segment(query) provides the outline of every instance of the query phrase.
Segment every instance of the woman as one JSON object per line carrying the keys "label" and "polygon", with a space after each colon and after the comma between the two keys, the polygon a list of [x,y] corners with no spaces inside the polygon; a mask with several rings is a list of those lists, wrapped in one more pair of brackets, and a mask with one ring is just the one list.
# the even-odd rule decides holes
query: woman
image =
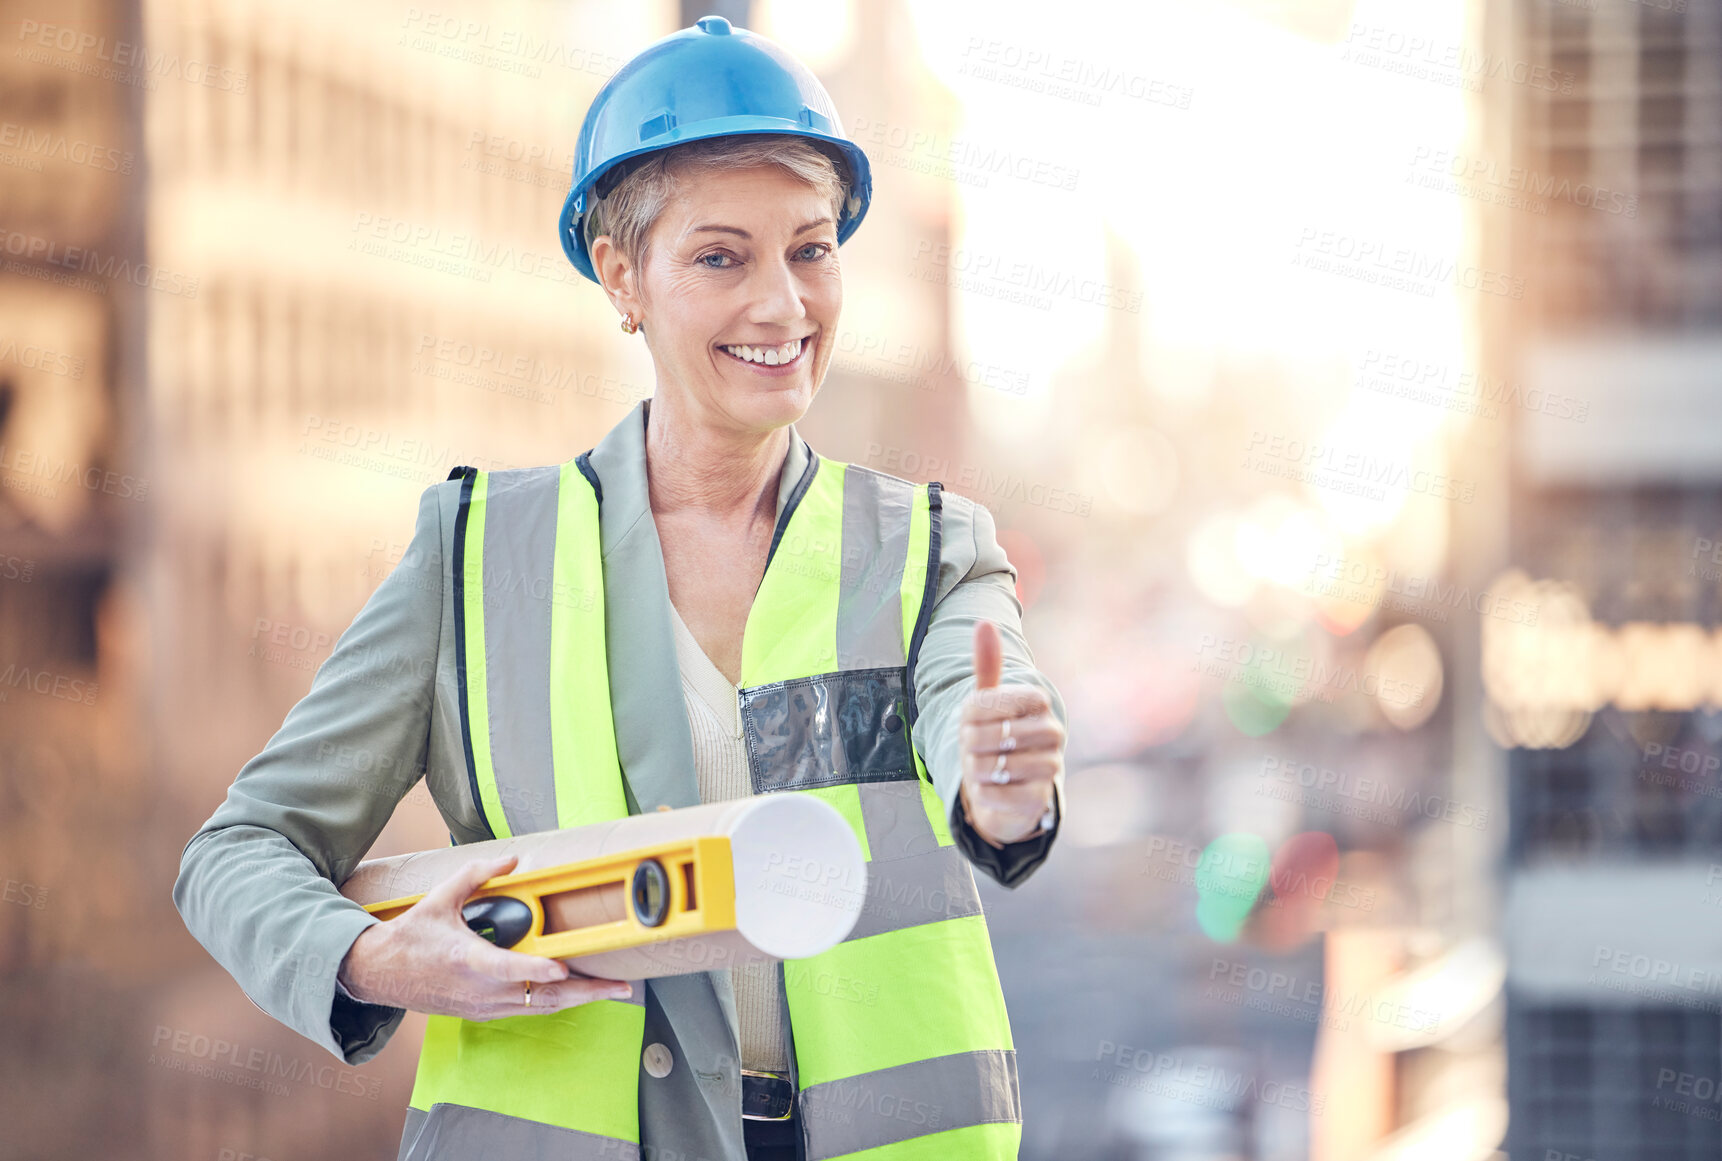
{"label": "woman", "polygon": [[[830,364],[843,296],[837,248],[859,223],[870,196],[867,165],[813,75],[777,46],[713,16],[646,49],[610,81],[587,115],[562,228],[565,251],[652,352],[657,390],[590,451],[561,466],[486,473],[463,467],[425,491],[411,548],[339,641],[308,693],[186,848],[174,898],[190,929],[263,1009],[354,1065],[380,1052],[409,1007],[430,1014],[400,1157],[827,1158],[870,1149],[870,1156],[1016,1157],[1021,1123],[1015,1060],[970,862],[1012,887],[1045,859],[1062,813],[1063,705],[1023,642],[1011,568],[984,507],[816,453],[795,433]],[[868,896],[855,932],[830,953],[761,970],[718,970],[637,982],[574,978],[561,962],[498,949],[464,927],[460,904],[513,860],[473,862],[385,925],[336,892],[421,773],[457,843],[761,793],[815,792],[845,810],[869,856]]]}

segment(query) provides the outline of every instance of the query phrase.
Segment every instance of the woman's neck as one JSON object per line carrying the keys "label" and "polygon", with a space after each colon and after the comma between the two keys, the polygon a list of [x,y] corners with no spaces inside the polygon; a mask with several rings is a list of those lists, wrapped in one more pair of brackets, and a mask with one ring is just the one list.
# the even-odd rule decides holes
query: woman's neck
{"label": "woman's neck", "polygon": [[663,398],[655,397],[647,404],[646,451],[649,498],[654,516],[697,512],[723,520],[751,518],[760,514],[775,520],[777,489],[788,448],[787,427],[763,433],[726,433],[690,421]]}

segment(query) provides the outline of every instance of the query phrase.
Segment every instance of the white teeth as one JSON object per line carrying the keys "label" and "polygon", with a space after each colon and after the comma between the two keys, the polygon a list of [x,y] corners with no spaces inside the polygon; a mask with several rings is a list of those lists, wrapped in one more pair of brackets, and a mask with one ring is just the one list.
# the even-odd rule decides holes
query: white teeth
{"label": "white teeth", "polygon": [[743,360],[770,366],[774,366],[792,362],[801,352],[803,340],[798,339],[777,347],[769,348],[749,346],[726,346],[721,349]]}

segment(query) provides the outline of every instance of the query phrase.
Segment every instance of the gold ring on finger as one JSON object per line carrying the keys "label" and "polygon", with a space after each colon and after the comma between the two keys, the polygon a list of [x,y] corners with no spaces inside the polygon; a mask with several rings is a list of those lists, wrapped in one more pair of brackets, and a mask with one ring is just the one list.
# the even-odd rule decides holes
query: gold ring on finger
{"label": "gold ring on finger", "polygon": [[1011,736],[1010,727],[1010,719],[1003,719],[1001,723],[1002,729],[999,752],[1004,753],[1012,752],[1017,746],[1018,739]]}
{"label": "gold ring on finger", "polygon": [[523,1006],[531,1006],[532,1002],[532,981],[525,981],[524,986]]}

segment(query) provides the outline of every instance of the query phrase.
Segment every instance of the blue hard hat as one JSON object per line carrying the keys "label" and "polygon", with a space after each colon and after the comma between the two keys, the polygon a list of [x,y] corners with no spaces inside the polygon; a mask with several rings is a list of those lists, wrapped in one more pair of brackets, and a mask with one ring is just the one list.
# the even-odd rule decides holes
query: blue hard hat
{"label": "blue hard hat", "polygon": [[583,234],[584,216],[596,199],[593,188],[603,183],[603,193],[626,171],[618,163],[675,145],[706,138],[749,133],[781,133],[801,136],[834,148],[847,163],[847,196],[838,225],[839,245],[852,234],[866,213],[871,191],[870,165],[861,148],[845,136],[834,103],[813,73],[782,47],[719,16],[711,15],[650,45],[619,69],[596,95],[582,126],[574,156],[573,184],[560,215],[560,244],[571,263],[589,280],[597,281]]}

